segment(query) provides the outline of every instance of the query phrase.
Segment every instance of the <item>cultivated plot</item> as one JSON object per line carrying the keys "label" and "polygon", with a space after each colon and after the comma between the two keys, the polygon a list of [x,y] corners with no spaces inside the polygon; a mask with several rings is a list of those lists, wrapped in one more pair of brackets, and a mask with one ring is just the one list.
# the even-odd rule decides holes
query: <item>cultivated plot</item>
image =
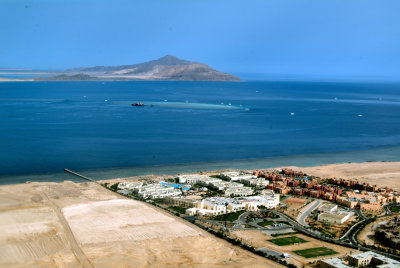
{"label": "cultivated plot", "polygon": [[305,240],[296,236],[288,236],[290,237],[286,237],[274,239],[268,240],[270,242],[275,244],[279,246],[283,246],[295,244],[309,242]]}
{"label": "cultivated plot", "polygon": [[331,249],[324,247],[319,247],[315,248],[312,248],[300,250],[296,250],[292,252],[294,253],[305,258],[312,258],[316,257],[323,256],[338,254],[339,253]]}

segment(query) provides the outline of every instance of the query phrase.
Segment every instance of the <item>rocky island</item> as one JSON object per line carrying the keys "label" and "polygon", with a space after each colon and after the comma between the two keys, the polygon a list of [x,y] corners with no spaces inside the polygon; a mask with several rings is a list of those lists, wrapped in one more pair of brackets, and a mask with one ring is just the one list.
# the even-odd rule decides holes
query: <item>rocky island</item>
{"label": "rocky island", "polygon": [[57,75],[48,77],[40,77],[33,79],[36,81],[242,81],[238,77],[218,71],[202,63],[183,60],[171,55],[167,55],[159,59],[137,64],[130,65],[110,66],[101,66],[70,69],[58,73]]}

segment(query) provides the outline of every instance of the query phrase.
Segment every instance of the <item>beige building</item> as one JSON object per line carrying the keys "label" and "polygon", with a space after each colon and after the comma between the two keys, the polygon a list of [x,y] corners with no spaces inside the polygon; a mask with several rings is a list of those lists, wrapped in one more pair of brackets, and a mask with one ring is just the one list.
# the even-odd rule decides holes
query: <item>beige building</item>
{"label": "beige building", "polygon": [[349,256],[346,258],[333,258],[321,260],[318,261],[318,267],[323,268],[342,268],[363,267],[387,268],[400,268],[400,262],[387,257],[376,253],[371,251],[361,253]]}
{"label": "beige building", "polygon": [[180,196],[176,196],[172,197],[170,196],[165,198],[166,202],[167,202],[173,206],[177,206],[185,208],[188,208],[197,207],[198,203],[202,201],[198,199],[202,197],[196,196],[188,196],[184,197]]}

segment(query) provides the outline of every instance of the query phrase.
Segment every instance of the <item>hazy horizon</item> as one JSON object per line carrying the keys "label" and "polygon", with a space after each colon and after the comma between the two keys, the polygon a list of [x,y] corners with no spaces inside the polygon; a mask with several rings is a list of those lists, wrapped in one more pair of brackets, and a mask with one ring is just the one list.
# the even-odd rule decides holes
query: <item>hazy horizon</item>
{"label": "hazy horizon", "polygon": [[252,1],[244,3],[240,1],[208,1],[196,2],[174,1],[151,1],[141,2],[121,0],[111,3],[107,1],[54,1],[4,0],[0,5],[0,28],[3,40],[0,44],[0,49],[3,53],[0,62],[1,68],[19,68],[53,70],[87,66],[133,64],[151,60],[170,54],[180,58],[204,63],[220,71],[235,74],[261,74],[261,76],[324,77],[344,78],[351,77],[375,77],[392,80],[400,77],[400,12],[400,2],[388,0],[382,1],[309,1],[305,2],[291,1]]}

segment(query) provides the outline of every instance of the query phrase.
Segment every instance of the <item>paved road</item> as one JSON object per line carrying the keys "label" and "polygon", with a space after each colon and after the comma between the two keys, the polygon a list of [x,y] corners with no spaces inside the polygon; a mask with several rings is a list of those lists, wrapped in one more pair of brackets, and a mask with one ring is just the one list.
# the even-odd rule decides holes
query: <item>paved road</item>
{"label": "paved road", "polygon": [[280,253],[267,248],[259,248],[256,250],[264,252],[270,255],[277,257],[279,259],[285,259],[281,256],[283,255]]}
{"label": "paved road", "polygon": [[42,195],[44,199],[48,201],[50,205],[56,213],[57,216],[64,229],[66,237],[70,245],[72,251],[78,261],[83,267],[84,268],[95,268],[81,249],[76,240],[71,229],[62,212],[60,208],[53,202],[51,200],[47,195],[47,194],[43,192]]}
{"label": "paved road", "polygon": [[381,215],[384,216],[388,216],[393,214],[390,209],[391,207],[396,206],[400,206],[400,202],[396,202],[398,203],[390,203],[383,206],[384,212],[385,210],[385,215]]}
{"label": "paved road", "polygon": [[365,220],[369,218],[365,217],[360,209],[355,209],[356,214],[357,214],[360,219]]}
{"label": "paved road", "polygon": [[305,222],[306,218],[310,215],[312,211],[316,209],[322,202],[322,200],[318,199],[307,205],[308,207],[305,211],[301,212],[297,219],[300,224],[304,226],[309,227],[309,225]]}

